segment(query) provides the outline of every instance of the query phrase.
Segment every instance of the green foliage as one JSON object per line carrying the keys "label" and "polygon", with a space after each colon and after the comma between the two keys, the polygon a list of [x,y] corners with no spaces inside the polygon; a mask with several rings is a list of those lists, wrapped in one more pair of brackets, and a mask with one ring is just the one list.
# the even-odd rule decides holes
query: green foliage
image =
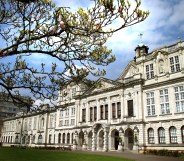
{"label": "green foliage", "polygon": [[[11,95],[14,102],[18,103],[22,100],[16,100],[13,96],[15,90],[22,91],[22,89],[28,90],[33,100],[44,99],[48,99],[53,102],[57,100],[57,91],[71,81],[78,83],[89,75],[98,76],[103,76],[107,72],[100,66],[105,66],[115,61],[115,57],[112,53],[112,50],[107,48],[105,45],[109,37],[111,37],[115,31],[116,32],[124,28],[135,24],[145,20],[148,16],[149,12],[140,10],[141,1],[135,0],[133,6],[129,1],[119,0],[93,0],[94,4],[93,7],[87,9],[81,8],[77,11],[72,13],[68,7],[58,7],[49,0],[41,0],[33,2],[25,3],[23,1],[7,0],[0,0],[0,38],[7,43],[4,48],[0,49],[0,59],[16,55],[18,56],[15,63],[10,64],[0,63],[0,87],[2,87],[3,91]],[[47,55],[49,60],[51,57],[54,62],[50,62],[49,69],[46,69],[45,64],[40,62],[42,68],[31,67],[26,61],[33,53]],[[109,28],[115,21],[119,21],[120,25],[113,28]],[[59,69],[57,64],[62,64],[63,68]],[[29,105],[24,102],[26,106],[31,106]]]}

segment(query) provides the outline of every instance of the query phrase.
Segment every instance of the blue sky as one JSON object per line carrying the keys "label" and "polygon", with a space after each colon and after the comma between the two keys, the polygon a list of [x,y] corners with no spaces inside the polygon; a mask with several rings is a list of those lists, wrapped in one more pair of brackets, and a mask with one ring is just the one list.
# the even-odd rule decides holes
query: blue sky
{"label": "blue sky", "polygon": [[[134,50],[136,46],[140,43],[140,39],[138,35],[143,32],[142,42],[149,47],[149,53],[156,48],[167,45],[170,45],[177,42],[179,36],[183,41],[184,37],[184,14],[183,16],[184,8],[184,0],[142,0],[141,9],[150,11],[150,15],[145,21],[119,31],[112,36],[107,43],[108,47],[112,49],[114,55],[116,55],[117,60],[113,63],[106,67],[107,73],[106,77],[113,80],[119,77],[124,68],[125,68],[130,60],[132,60],[135,55]],[[90,7],[91,5],[90,0],[71,0],[66,2],[61,0],[53,0],[59,6],[67,6],[71,7],[71,9],[75,10],[79,7]]]}
{"label": "blue sky", "polygon": [[[184,0],[142,0],[141,9],[150,11],[150,15],[145,21],[140,23],[124,29],[116,33],[108,40],[107,45],[113,52],[117,59],[115,62],[106,67],[107,73],[106,77],[114,80],[118,78],[123,70],[127,65],[130,60],[132,60],[135,55],[134,49],[140,42],[139,34],[143,32],[143,37],[142,39],[144,44],[148,45],[150,53],[154,49],[165,45],[169,45],[177,42],[179,36],[183,41],[184,37],[183,30],[184,32],[184,18],[183,14],[184,4]],[[70,7],[70,9],[75,11],[80,7],[86,8],[91,6],[92,2],[89,0],[72,0],[68,1],[62,0],[53,0],[58,7],[63,6]],[[48,61],[48,57],[37,55],[36,54],[30,59],[29,63],[39,67],[42,61]],[[3,44],[0,39],[0,49]],[[0,63],[5,60],[0,59]],[[9,57],[8,60],[12,60]]]}

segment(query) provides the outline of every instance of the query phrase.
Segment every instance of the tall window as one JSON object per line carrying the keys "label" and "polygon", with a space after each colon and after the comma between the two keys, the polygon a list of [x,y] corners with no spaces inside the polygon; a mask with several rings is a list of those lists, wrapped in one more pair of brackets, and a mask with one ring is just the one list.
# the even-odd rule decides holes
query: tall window
{"label": "tall window", "polygon": [[82,109],[82,122],[86,122],[86,109]]}
{"label": "tall window", "polygon": [[71,125],[74,125],[75,123],[75,119],[71,119]]}
{"label": "tall window", "polygon": [[67,144],[71,143],[70,142],[70,133],[67,133]]}
{"label": "tall window", "polygon": [[170,143],[177,143],[177,131],[175,127],[171,127],[169,131],[170,137]]}
{"label": "tall window", "polygon": [[52,135],[50,133],[49,138],[49,144],[51,144]]}
{"label": "tall window", "polygon": [[106,103],[105,108],[105,119],[108,119],[108,105]]}
{"label": "tall window", "polygon": [[175,94],[176,108],[176,112],[184,112],[184,86],[181,86],[173,88],[175,89]]}
{"label": "tall window", "polygon": [[104,117],[103,118],[104,112],[104,106],[102,104],[100,107],[100,118],[103,119]]}
{"label": "tall window", "polygon": [[171,57],[170,60],[170,65],[171,73],[177,72],[181,71],[180,70],[179,57],[177,56],[173,56],[175,57]]}
{"label": "tall window", "polygon": [[50,128],[53,128],[53,115],[50,115]]}
{"label": "tall window", "polygon": [[116,118],[116,111],[115,106],[116,108],[115,103],[112,103],[112,117],[113,119]]}
{"label": "tall window", "polygon": [[90,121],[93,121],[93,109],[94,108],[90,107]]}
{"label": "tall window", "polygon": [[61,133],[59,133],[58,136],[58,142],[60,145],[61,141]]}
{"label": "tall window", "polygon": [[95,105],[94,110],[94,121],[98,120],[97,119],[97,107]]}
{"label": "tall window", "polygon": [[147,112],[148,116],[156,115],[155,114],[155,103],[154,96],[154,92],[148,92],[150,93],[146,93],[147,98],[146,103],[147,101]]}
{"label": "tall window", "polygon": [[160,144],[164,144],[165,142],[165,129],[162,127],[161,126],[158,130],[158,136],[159,142]]}
{"label": "tall window", "polygon": [[149,79],[155,78],[154,77],[154,73],[153,64],[148,64],[150,65],[146,65],[146,78]]}
{"label": "tall window", "polygon": [[63,110],[60,110],[60,118],[64,117],[63,116]]}
{"label": "tall window", "polygon": [[121,118],[121,103],[119,101],[117,104],[117,117],[120,118]]}
{"label": "tall window", "polygon": [[65,133],[63,133],[63,144],[65,144]]}
{"label": "tall window", "polygon": [[75,115],[75,109],[76,108],[72,107],[71,115]]}
{"label": "tall window", "polygon": [[161,110],[161,114],[165,114],[170,113],[169,104],[169,102],[168,89],[163,89],[165,90],[160,90],[160,102]]}
{"label": "tall window", "polygon": [[181,130],[182,142],[183,144],[184,142],[184,126],[182,126]]}
{"label": "tall window", "polygon": [[148,131],[148,143],[150,144],[154,144],[154,130],[151,128],[149,128]]}
{"label": "tall window", "polygon": [[129,100],[127,101],[128,107],[128,115],[129,117],[133,117],[134,116],[133,105],[133,100]]}

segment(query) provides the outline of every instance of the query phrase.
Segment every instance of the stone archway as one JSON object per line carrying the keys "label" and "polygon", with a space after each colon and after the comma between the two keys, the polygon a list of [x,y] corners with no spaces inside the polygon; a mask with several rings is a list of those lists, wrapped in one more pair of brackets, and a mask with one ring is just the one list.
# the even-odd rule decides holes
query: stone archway
{"label": "stone archway", "polygon": [[125,140],[124,145],[125,143],[125,149],[129,150],[133,150],[134,138],[134,133],[132,129],[129,128],[125,130]]}
{"label": "stone archway", "polygon": [[98,150],[103,150],[104,144],[104,131],[102,130],[100,130],[98,134],[97,147]]}
{"label": "stone archway", "polygon": [[79,136],[79,145],[81,148],[84,142],[84,132],[82,131],[80,131]]}
{"label": "stone archway", "polygon": [[118,150],[119,140],[119,131],[116,129],[115,129],[111,131],[111,150]]}

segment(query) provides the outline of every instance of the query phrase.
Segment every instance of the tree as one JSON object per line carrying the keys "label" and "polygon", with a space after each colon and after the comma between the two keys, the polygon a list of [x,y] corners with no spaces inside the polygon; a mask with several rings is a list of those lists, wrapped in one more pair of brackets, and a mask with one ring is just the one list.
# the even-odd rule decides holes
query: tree
{"label": "tree", "polygon": [[[49,0],[38,0],[34,1],[30,0],[26,4],[24,0],[0,0],[0,36],[6,44],[0,51],[0,59],[5,60],[9,57],[17,56],[14,62],[0,64],[0,83],[1,91],[9,94],[14,103],[24,105],[29,107],[33,102],[30,100],[42,99],[40,100],[48,99],[52,102],[57,100],[57,91],[71,81],[78,83],[89,75],[99,76],[105,74],[105,70],[100,70],[99,66],[105,66],[114,61],[115,61],[115,56],[111,55],[112,51],[105,46],[105,44],[110,36],[117,31],[145,20],[148,16],[149,12],[140,10],[141,2],[138,0],[134,0],[134,8],[129,1],[119,0],[93,0],[94,4],[93,8],[85,9],[81,8],[76,12],[71,12],[71,9],[66,7],[58,7]],[[41,63],[40,68],[31,66],[28,62],[31,57],[35,53],[39,55],[47,55],[52,61],[50,68],[46,67],[47,64]],[[28,92],[32,99],[24,101],[18,96],[26,90]],[[121,25],[111,28],[112,24],[117,21],[121,22]],[[58,68],[58,63],[62,64],[62,70]],[[83,66],[80,68],[77,66]]]}

